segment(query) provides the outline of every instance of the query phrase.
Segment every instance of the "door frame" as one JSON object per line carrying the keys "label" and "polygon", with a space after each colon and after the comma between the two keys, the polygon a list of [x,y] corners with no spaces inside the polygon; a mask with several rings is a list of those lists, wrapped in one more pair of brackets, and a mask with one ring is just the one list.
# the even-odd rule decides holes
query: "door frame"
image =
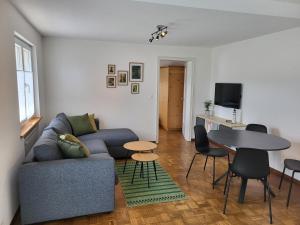
{"label": "door frame", "polygon": [[[156,103],[157,107],[156,116],[156,141],[158,144],[159,140],[159,112],[160,84],[160,61],[163,60],[184,61],[186,63],[185,70],[184,95],[184,99],[183,106],[184,104],[183,113],[183,123],[186,127],[185,132],[183,135],[186,141],[191,141],[192,139],[193,115],[193,109],[194,103],[193,105],[194,93],[194,79],[196,59],[192,57],[177,57],[159,56],[157,62],[157,87],[156,85],[157,90]],[[190,112],[187,115],[186,112]],[[187,68],[190,67],[189,69]]]}

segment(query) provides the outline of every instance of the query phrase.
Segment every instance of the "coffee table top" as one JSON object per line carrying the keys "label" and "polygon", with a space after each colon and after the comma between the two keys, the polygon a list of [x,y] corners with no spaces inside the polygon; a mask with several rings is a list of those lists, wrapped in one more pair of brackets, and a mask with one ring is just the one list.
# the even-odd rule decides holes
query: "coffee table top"
{"label": "coffee table top", "polygon": [[160,157],[157,154],[153,153],[136,153],[131,156],[132,158],[133,159],[140,162],[148,162],[157,160]]}
{"label": "coffee table top", "polygon": [[145,151],[149,151],[154,149],[157,148],[157,145],[154,143],[147,141],[131,141],[133,142],[129,142],[123,145],[124,148],[128,150],[135,151],[140,151],[138,152]]}

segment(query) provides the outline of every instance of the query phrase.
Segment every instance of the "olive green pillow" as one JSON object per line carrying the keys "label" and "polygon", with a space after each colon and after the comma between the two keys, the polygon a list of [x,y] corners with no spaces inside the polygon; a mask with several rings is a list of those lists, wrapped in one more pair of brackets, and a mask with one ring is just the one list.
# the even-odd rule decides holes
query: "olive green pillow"
{"label": "olive green pillow", "polygon": [[83,158],[88,156],[85,149],[78,143],[66,140],[65,137],[65,135],[59,135],[57,142],[60,149],[64,158]]}
{"label": "olive green pillow", "polygon": [[94,133],[95,131],[92,126],[88,115],[86,112],[86,114],[79,116],[69,116],[68,119],[71,125],[73,133],[76,136],[80,136],[85,134]]}

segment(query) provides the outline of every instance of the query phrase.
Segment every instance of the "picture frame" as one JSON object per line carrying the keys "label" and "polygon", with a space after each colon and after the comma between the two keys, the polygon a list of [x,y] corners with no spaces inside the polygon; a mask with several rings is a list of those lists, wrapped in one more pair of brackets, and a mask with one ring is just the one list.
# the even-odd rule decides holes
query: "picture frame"
{"label": "picture frame", "polygon": [[107,76],[106,79],[106,87],[109,88],[116,88],[116,76]]}
{"label": "picture frame", "polygon": [[112,64],[108,64],[108,74],[111,74],[115,75],[116,73],[116,65]]}
{"label": "picture frame", "polygon": [[117,73],[117,78],[118,86],[128,86],[128,71],[120,70]]}
{"label": "picture frame", "polygon": [[140,84],[138,83],[131,83],[131,94],[139,94],[140,92]]}
{"label": "picture frame", "polygon": [[144,76],[144,63],[136,62],[130,62],[129,65],[129,75],[130,79],[128,79],[132,82],[143,82]]}

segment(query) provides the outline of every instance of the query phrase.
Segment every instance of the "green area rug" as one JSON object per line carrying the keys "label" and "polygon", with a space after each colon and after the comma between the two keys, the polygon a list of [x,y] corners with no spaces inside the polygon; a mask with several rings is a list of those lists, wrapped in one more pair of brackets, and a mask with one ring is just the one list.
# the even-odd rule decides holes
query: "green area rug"
{"label": "green area rug", "polygon": [[182,200],[186,199],[186,196],[176,184],[165,170],[156,161],[156,165],[158,180],[155,179],[155,175],[152,163],[149,163],[150,184],[150,188],[148,188],[147,172],[147,168],[144,162],[144,178],[140,178],[140,163],[138,167],[137,166],[134,182],[132,185],[131,181],[134,169],[135,162],[128,160],[125,173],[123,175],[123,170],[124,162],[116,164],[116,170],[124,193],[126,200],[127,206],[130,207],[145,205],[164,202],[168,202]]}

